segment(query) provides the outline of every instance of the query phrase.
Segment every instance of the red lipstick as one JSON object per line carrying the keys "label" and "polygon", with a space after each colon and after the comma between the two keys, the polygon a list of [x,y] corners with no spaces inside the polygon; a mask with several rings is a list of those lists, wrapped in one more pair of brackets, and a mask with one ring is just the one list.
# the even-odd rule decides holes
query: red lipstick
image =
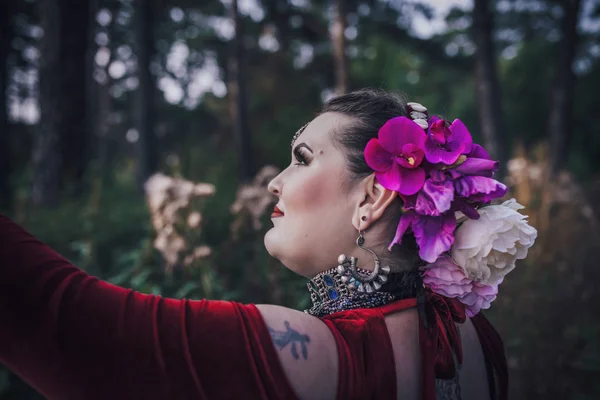
{"label": "red lipstick", "polygon": [[271,218],[275,218],[284,216],[284,214],[275,204],[273,212],[271,215]]}

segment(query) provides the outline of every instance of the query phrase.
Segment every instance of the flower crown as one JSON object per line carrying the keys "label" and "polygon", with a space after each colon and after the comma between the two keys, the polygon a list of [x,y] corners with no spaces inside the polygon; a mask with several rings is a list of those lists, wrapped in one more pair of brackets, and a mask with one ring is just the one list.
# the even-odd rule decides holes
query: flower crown
{"label": "flower crown", "polygon": [[482,308],[487,308],[496,296],[498,287],[505,275],[514,268],[516,259],[525,258],[537,235],[536,231],[517,210],[523,208],[514,199],[497,206],[489,206],[490,202],[506,195],[507,187],[492,177],[498,168],[498,162],[491,160],[484,147],[474,143],[466,126],[457,118],[451,123],[437,116],[428,117],[427,108],[418,103],[407,103],[407,112],[410,117],[396,117],[389,120],[380,128],[377,138],[370,139],[364,151],[365,162],[372,168],[379,183],[386,188],[398,192],[403,202],[404,212],[400,220],[395,236],[389,246],[390,251],[395,244],[401,244],[403,236],[412,231],[419,247],[420,258],[428,263],[422,270],[424,284],[432,290],[447,297],[456,297],[465,304],[469,315],[474,315]]}

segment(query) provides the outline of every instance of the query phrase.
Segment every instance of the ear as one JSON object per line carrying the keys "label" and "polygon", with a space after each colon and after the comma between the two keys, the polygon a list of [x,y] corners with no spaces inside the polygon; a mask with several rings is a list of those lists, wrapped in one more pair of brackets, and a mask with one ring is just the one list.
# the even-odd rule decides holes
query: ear
{"label": "ear", "polygon": [[372,174],[363,180],[363,195],[362,199],[357,205],[356,211],[353,217],[352,223],[356,229],[362,231],[367,229],[371,224],[380,219],[389,205],[395,200],[398,195],[396,191],[387,189],[378,182],[374,174]]}

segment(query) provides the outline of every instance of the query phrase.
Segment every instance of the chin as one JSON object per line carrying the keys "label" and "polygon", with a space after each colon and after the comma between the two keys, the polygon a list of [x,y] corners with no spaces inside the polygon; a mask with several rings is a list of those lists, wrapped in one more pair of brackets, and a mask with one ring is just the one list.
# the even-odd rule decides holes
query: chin
{"label": "chin", "polygon": [[302,276],[308,276],[302,272],[301,264],[296,266],[297,268],[294,267],[295,263],[290,259],[289,244],[284,243],[281,236],[275,230],[275,228],[271,228],[264,236],[264,244],[269,255],[278,260],[288,269]]}
{"label": "chin", "polygon": [[279,259],[278,254],[279,252],[277,251],[280,246],[279,241],[277,237],[277,233],[273,231],[276,229],[273,227],[265,234],[264,239],[264,244],[267,251],[273,258]]}

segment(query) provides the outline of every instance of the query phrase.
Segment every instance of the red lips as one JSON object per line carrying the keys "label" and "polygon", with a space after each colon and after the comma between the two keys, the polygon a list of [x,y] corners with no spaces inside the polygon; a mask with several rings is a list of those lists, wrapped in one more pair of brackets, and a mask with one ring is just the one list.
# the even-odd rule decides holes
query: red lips
{"label": "red lips", "polygon": [[284,214],[275,204],[273,212],[271,215],[271,218],[275,218],[284,216]]}

